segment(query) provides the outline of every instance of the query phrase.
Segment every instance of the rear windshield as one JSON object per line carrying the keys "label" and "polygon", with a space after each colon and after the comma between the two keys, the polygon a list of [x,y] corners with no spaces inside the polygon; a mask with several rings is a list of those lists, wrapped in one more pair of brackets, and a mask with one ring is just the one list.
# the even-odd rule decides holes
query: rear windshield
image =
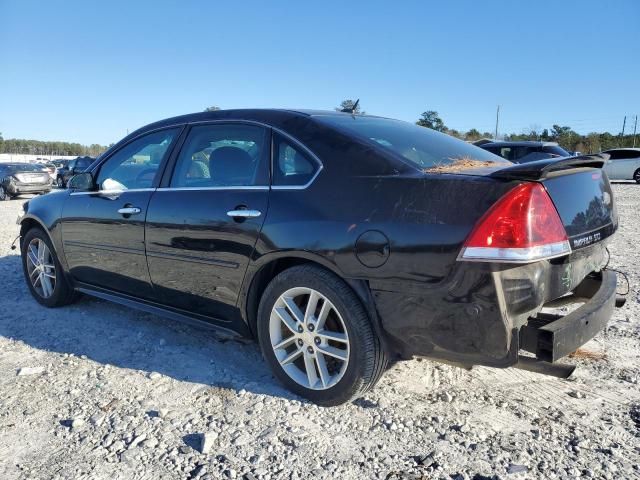
{"label": "rear windshield", "polygon": [[445,134],[430,129],[405,122],[391,119],[361,116],[341,115],[320,115],[313,117],[320,121],[338,129],[375,142],[382,147],[402,157],[421,170],[426,170],[458,163],[462,161],[495,163],[511,165],[511,163],[485,150]]}
{"label": "rear windshield", "polygon": [[0,164],[0,169],[7,172],[7,173],[12,174],[22,172],[43,172],[43,165],[23,164],[19,165],[11,164]]}
{"label": "rear windshield", "polygon": [[572,155],[571,154],[559,146],[544,146],[543,149],[544,152],[549,153],[563,157],[569,157]]}

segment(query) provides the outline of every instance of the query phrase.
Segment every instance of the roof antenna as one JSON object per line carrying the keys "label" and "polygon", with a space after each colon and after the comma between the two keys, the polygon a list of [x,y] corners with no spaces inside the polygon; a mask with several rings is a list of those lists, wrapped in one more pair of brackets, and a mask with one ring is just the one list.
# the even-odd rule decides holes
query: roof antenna
{"label": "roof antenna", "polygon": [[346,113],[351,113],[352,115],[355,114],[357,108],[359,104],[359,99],[357,99],[355,103],[350,108],[348,107],[341,110],[341,112]]}

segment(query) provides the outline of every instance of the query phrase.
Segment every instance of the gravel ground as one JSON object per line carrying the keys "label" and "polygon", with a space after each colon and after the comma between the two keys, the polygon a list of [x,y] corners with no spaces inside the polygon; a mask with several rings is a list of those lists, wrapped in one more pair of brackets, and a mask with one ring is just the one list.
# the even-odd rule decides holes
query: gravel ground
{"label": "gravel ground", "polygon": [[261,359],[257,346],[86,297],[70,307],[50,310],[36,304],[24,283],[18,253],[8,248],[18,231],[14,223],[23,201],[0,202],[0,444],[0,478],[49,479],[125,479],[222,478],[271,479],[322,478],[359,479],[440,478],[444,479],[543,478],[640,478],[640,332],[638,279],[640,262],[637,246],[640,230],[635,216],[640,208],[640,186],[633,184],[614,185],[622,226],[613,243],[611,266],[627,272],[632,286],[626,307],[617,310],[609,328],[586,346],[594,355],[568,360],[579,365],[571,380],[561,380],[523,371],[475,368],[470,371],[418,360],[397,364],[365,398],[339,408],[319,408],[291,395],[276,382]]}

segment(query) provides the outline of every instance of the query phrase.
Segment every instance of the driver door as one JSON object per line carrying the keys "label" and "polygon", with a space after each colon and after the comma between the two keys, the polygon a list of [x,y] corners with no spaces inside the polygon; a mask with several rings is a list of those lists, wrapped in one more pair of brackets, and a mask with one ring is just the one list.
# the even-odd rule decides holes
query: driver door
{"label": "driver door", "polygon": [[148,204],[162,171],[165,162],[178,138],[182,127],[176,127],[157,131],[135,138],[117,150],[92,170],[98,190],[89,192],[71,192],[64,205],[61,220],[63,246],[70,273],[75,281],[144,298],[152,298],[152,289],[145,254],[144,227]]}

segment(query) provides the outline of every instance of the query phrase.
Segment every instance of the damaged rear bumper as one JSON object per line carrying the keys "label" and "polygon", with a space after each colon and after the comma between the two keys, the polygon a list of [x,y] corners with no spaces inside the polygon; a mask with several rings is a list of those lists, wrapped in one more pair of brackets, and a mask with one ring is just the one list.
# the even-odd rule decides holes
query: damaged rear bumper
{"label": "damaged rear bumper", "polygon": [[611,317],[616,304],[616,276],[614,272],[608,270],[590,274],[574,290],[572,295],[567,298],[567,302],[583,300],[584,304],[565,316],[541,313],[529,319],[527,323],[520,328],[519,341],[521,349],[535,354],[538,360],[546,362],[554,362],[575,351],[591,339],[599,332],[605,328],[608,321]]}
{"label": "damaged rear bumper", "polygon": [[[576,350],[604,329],[613,312],[617,302],[615,273],[609,270],[593,271],[605,249],[603,245],[595,245],[566,259],[515,266],[496,266],[479,264],[459,266],[450,278],[433,284],[404,284],[379,281],[370,283],[388,354],[400,358],[425,357],[466,367],[477,365],[502,368],[527,364],[527,369],[541,372],[549,370],[549,365]],[[569,314],[553,315],[541,312],[571,303],[581,305]],[[531,352],[537,356],[523,358],[521,353]]]}

